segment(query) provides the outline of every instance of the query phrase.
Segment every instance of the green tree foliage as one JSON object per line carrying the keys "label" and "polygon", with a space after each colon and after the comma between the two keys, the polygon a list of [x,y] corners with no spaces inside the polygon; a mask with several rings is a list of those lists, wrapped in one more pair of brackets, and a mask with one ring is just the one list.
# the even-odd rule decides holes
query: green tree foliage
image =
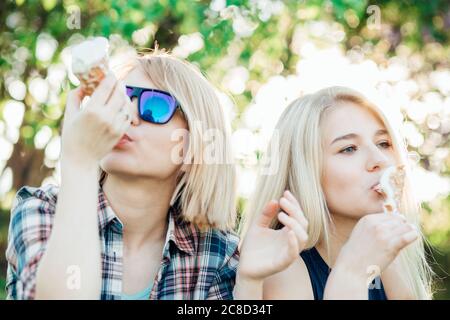
{"label": "green tree foliage", "polygon": [[[421,166],[427,171],[436,173],[439,177],[448,178],[450,165],[449,147],[450,118],[447,79],[450,62],[450,6],[448,0],[411,1],[321,0],[302,1],[252,0],[207,1],[203,0],[114,0],[110,1],[92,0],[7,0],[0,2],[0,138],[0,217],[0,299],[4,281],[6,265],[3,253],[6,248],[9,213],[15,192],[23,185],[40,185],[43,180],[54,173],[56,159],[48,159],[51,140],[59,136],[65,100],[65,90],[72,85],[64,66],[64,48],[84,37],[102,35],[109,38],[115,46],[130,45],[138,49],[153,47],[157,41],[159,47],[169,49],[195,63],[222,89],[229,91],[236,105],[232,118],[233,130],[245,128],[244,116],[260,88],[275,76],[287,77],[302,72],[296,69],[305,54],[298,47],[307,41],[319,49],[334,45],[347,55],[372,60],[382,69],[395,62],[407,66],[408,74],[402,83],[418,85],[402,110],[405,117],[423,138],[423,143],[410,146],[410,150],[419,153]],[[424,206],[424,225],[429,241],[436,249],[436,272],[443,277],[450,269],[450,197],[429,200]],[[410,103],[421,102],[426,109],[434,99],[444,104],[448,111],[428,112],[424,121],[418,120],[414,113],[408,112]],[[230,70],[236,70],[238,79],[243,74],[246,78],[243,89],[229,89]],[[437,285],[443,289],[437,293],[436,298],[450,298],[450,281],[444,280]],[[8,122],[21,112],[22,107],[24,111],[15,127]],[[246,169],[249,164],[240,158],[239,165]],[[239,211],[245,204],[244,196],[239,202]],[[254,153],[257,160],[263,150],[258,149]],[[200,46],[185,46],[189,41]]]}

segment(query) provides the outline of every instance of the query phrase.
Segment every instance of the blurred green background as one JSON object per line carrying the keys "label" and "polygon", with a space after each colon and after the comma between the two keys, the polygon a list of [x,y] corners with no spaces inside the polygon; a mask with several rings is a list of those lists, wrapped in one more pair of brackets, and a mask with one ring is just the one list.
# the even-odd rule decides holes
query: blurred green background
{"label": "blurred green background", "polygon": [[179,56],[197,64],[222,91],[221,98],[233,125],[233,138],[239,170],[239,209],[243,208],[254,183],[258,161],[278,117],[289,100],[327,85],[344,84],[366,91],[375,91],[386,98],[385,108],[394,115],[401,115],[404,120],[399,128],[405,135],[416,171],[416,183],[420,199],[424,201],[422,218],[425,232],[432,248],[433,267],[438,276],[435,299],[450,299],[450,202],[449,189],[450,157],[449,153],[450,111],[450,7],[448,0],[409,1],[321,0],[305,1],[251,0],[180,1],[168,0],[115,0],[109,1],[5,0],[0,3],[0,298],[4,298],[6,267],[5,257],[10,209],[15,192],[23,185],[39,186],[43,183],[57,183],[59,178],[58,165],[60,142],[60,127],[65,103],[65,89],[78,83],[70,71],[70,54],[66,47],[92,35],[102,35],[110,38],[113,56],[125,56],[130,48],[153,47],[155,42]]}

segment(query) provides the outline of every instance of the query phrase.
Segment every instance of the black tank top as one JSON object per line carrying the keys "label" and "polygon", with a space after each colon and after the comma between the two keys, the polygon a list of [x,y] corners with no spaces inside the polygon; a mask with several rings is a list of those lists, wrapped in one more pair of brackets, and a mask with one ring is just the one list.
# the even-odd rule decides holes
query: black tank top
{"label": "black tank top", "polygon": [[[304,262],[307,268],[310,278],[314,296],[314,300],[323,300],[323,296],[325,287],[330,271],[330,269],[317,250],[313,247],[300,253],[300,255]],[[379,277],[374,280],[374,281],[368,290],[368,296],[369,300],[388,300],[385,294],[383,285]]]}

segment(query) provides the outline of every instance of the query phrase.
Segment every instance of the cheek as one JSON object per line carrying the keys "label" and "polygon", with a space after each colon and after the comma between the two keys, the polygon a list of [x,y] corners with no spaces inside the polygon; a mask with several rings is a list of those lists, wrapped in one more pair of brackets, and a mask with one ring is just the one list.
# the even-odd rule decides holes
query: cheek
{"label": "cheek", "polygon": [[170,162],[167,160],[171,158],[171,152],[176,142],[172,141],[171,136],[171,131],[166,129],[160,130],[153,130],[150,132],[146,132],[144,139],[141,140],[139,146],[140,152],[148,161],[152,160],[154,161],[158,159],[164,160],[164,162]]}
{"label": "cheek", "polygon": [[165,126],[149,128],[144,133],[139,142],[139,147],[140,161],[147,163],[152,163],[152,167],[156,170],[169,171],[175,170],[181,164],[182,160],[181,156],[185,139],[187,135],[187,130],[176,126],[164,125]]}
{"label": "cheek", "polygon": [[385,154],[388,160],[388,165],[391,166],[396,164],[397,162],[396,156],[394,150],[390,149],[385,151]]}
{"label": "cheek", "polygon": [[354,203],[355,197],[358,197],[357,190],[360,190],[359,184],[360,176],[356,167],[347,161],[334,159],[333,161],[329,161],[325,163],[323,179],[323,187],[328,207],[331,212],[348,211],[347,205],[352,202]]}
{"label": "cheek", "polygon": [[339,160],[331,160],[325,163],[324,172],[323,179],[324,177],[324,185],[326,189],[335,190],[339,190],[343,191],[349,188],[353,184],[357,181],[358,174],[356,168],[351,164],[347,161],[343,161]]}

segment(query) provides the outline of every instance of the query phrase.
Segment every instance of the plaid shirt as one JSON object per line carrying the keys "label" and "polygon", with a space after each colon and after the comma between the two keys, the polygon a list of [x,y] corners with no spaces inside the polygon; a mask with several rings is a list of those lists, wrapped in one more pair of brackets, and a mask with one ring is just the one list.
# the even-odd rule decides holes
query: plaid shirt
{"label": "plaid shirt", "polygon": [[[149,299],[174,300],[197,299],[231,299],[239,256],[237,248],[239,239],[234,233],[220,231],[212,229],[201,231],[191,223],[182,220],[178,211],[172,207],[169,211],[169,223],[161,265],[153,284]],[[51,232],[57,199],[58,187],[54,185],[48,185],[40,188],[24,187],[19,190],[12,208],[6,255],[8,264],[6,288],[8,299],[33,299],[35,295],[35,284],[37,267],[43,255]],[[120,299],[122,292],[123,262],[123,225],[113,211],[100,186],[98,209],[102,264],[102,280],[101,299]]]}

